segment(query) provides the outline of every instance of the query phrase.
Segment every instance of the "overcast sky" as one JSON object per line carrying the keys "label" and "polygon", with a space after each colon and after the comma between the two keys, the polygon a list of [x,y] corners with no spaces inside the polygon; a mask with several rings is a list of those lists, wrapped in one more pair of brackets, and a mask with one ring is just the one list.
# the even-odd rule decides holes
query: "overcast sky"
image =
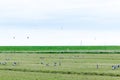
{"label": "overcast sky", "polygon": [[[120,36],[119,38],[120,32],[120,0],[1,0],[0,3],[0,45],[10,45],[14,46],[15,45],[35,45],[39,46],[48,45],[120,45]],[[29,39],[27,39],[27,36],[29,36]]]}

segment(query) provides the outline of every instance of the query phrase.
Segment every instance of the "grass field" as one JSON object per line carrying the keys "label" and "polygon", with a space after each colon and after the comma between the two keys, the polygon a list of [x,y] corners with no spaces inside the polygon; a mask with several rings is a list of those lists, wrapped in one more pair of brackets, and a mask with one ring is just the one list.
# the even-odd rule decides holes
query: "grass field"
{"label": "grass field", "polygon": [[112,70],[112,65],[119,65],[120,63],[120,54],[59,54],[61,53],[57,54],[30,54],[26,53],[22,54],[11,53],[5,54],[7,53],[1,53],[0,56],[0,80],[120,80],[120,69],[118,68],[114,70]]}

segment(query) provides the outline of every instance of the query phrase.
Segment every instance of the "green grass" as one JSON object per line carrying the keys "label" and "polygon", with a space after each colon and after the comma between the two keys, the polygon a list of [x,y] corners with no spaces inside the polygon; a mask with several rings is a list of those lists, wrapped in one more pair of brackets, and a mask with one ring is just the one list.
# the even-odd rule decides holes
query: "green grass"
{"label": "green grass", "polygon": [[0,46],[0,51],[54,51],[67,50],[120,50],[120,46]]}
{"label": "green grass", "polygon": [[0,71],[1,76],[0,74],[0,80],[119,80],[120,78],[120,77],[116,77],[104,76],[96,76],[92,75],[94,76],[86,75],[78,75],[80,76],[76,75],[73,75],[69,74],[71,75],[63,74],[65,75],[61,74],[57,74],[43,73],[38,73],[30,72],[32,73],[26,72],[22,72],[8,71]]}
{"label": "green grass", "polygon": [[[0,56],[0,62],[7,62],[7,64],[5,65],[0,64],[0,80],[120,80],[120,68],[116,69],[117,70],[112,70],[112,65],[116,65],[120,63],[120,54],[33,54],[35,53],[31,54],[23,53],[25,54],[8,53],[10,54],[1,53]],[[13,66],[12,64],[13,62],[17,62],[17,65]],[[99,67],[97,70],[96,66],[98,63]],[[54,66],[55,61],[57,64],[57,66]],[[59,61],[62,64],[60,65],[59,66]],[[46,64],[49,64],[49,66],[46,66]],[[40,63],[43,62],[43,64]]]}

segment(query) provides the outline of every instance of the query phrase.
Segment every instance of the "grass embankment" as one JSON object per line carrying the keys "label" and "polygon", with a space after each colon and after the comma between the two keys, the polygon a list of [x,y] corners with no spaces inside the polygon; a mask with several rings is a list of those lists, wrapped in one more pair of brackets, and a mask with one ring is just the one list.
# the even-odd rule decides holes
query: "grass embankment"
{"label": "grass embankment", "polygon": [[85,52],[89,53],[94,52],[94,53],[99,52],[97,53],[111,52],[115,52],[115,51],[120,53],[120,46],[0,46],[0,52],[18,52],[16,53],[23,52],[33,52],[31,53],[35,52],[33,53],[37,52],[36,53],[44,52],[47,53],[45,52],[52,53],[60,52],[65,53],[71,53],[69,52],[73,53],[76,53],[83,52],[81,53]]}

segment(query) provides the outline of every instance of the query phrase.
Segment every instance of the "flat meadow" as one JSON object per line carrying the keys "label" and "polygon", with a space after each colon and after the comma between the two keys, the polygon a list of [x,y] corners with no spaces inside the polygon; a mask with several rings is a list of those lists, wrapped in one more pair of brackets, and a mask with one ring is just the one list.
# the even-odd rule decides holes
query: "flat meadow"
{"label": "flat meadow", "polygon": [[[118,53],[104,53],[100,54],[96,53],[97,54],[89,53],[53,53],[55,54],[49,53],[33,53],[35,52],[30,53],[24,52],[26,53],[16,53],[14,48],[13,52],[7,53],[1,51],[0,56],[0,80],[120,80],[120,66],[119,68],[120,62],[120,54]],[[114,70],[113,68],[114,65]]]}

